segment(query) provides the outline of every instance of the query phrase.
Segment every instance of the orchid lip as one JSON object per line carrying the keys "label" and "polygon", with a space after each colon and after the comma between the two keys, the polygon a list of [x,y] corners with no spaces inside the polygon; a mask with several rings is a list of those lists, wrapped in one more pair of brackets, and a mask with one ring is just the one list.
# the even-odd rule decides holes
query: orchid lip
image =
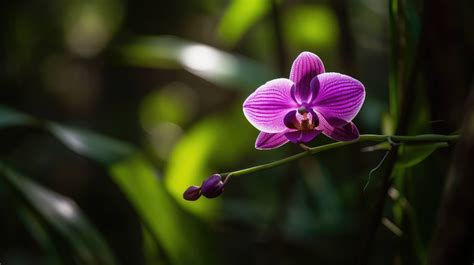
{"label": "orchid lip", "polygon": [[[308,110],[306,106],[302,106],[296,111],[294,110],[286,114],[284,118],[284,122],[286,126],[288,129],[299,130],[312,130],[317,127],[319,123],[319,119],[316,113],[312,110]],[[304,107],[304,111],[300,110]]]}

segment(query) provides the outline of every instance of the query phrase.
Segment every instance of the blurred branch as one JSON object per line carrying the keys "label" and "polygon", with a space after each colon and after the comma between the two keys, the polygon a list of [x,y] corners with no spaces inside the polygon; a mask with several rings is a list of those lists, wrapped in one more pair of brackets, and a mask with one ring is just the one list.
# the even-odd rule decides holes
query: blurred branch
{"label": "blurred branch", "polygon": [[[474,184],[474,176],[472,168],[472,163],[474,155],[474,121],[473,68],[474,49],[471,41],[473,36],[472,31],[461,30],[467,25],[472,25],[473,19],[472,12],[474,6],[472,1],[457,1],[450,3],[443,1],[423,1],[423,3],[425,15],[424,24],[428,26],[424,36],[427,42],[436,43],[438,45],[427,45],[422,54],[424,65],[424,75],[430,88],[427,92],[431,102],[431,114],[434,119],[443,119],[447,122],[434,128],[435,131],[446,131],[462,122],[462,131],[463,135],[460,140],[460,144],[456,147],[447,176],[433,237],[429,251],[429,259],[428,264],[436,265],[447,264],[473,264],[474,232],[473,225],[474,221],[474,195],[472,191]],[[459,104],[469,93],[470,95],[464,104]]]}
{"label": "blurred branch", "polygon": [[407,217],[408,221],[410,227],[405,228],[405,233],[401,236],[406,236],[406,234],[410,233],[410,229],[413,236],[413,242],[410,242],[416,250],[418,257],[418,264],[426,264],[426,252],[422,245],[422,241],[420,237],[418,222],[417,221],[415,209],[413,207],[407,199],[407,198],[400,194],[400,193],[396,188],[392,187],[388,192],[391,199],[402,208],[404,213]]}
{"label": "blurred branch", "polygon": [[[366,232],[364,233],[365,237],[364,244],[362,245],[362,249],[359,256],[359,265],[369,264],[368,263],[371,251],[378,227],[381,222],[386,200],[387,193],[393,182],[391,176],[398,158],[398,145],[393,145],[391,150],[386,160],[387,160],[385,169],[382,175],[383,178],[382,183],[382,187],[377,197],[373,212],[369,220]],[[413,92],[415,88],[417,72],[416,64],[412,69],[406,86],[403,86],[404,91],[402,92],[401,105],[401,112],[397,128],[397,132],[402,134],[406,132],[411,118],[409,114],[411,111],[413,104]],[[393,136],[392,140],[397,141]]]}
{"label": "blurred branch", "polygon": [[[392,32],[391,41],[391,63],[390,80],[395,83],[390,86],[391,99],[390,106],[393,115],[397,117],[397,126],[396,133],[405,135],[412,117],[411,114],[413,108],[415,88],[418,75],[419,57],[419,50],[422,46],[415,42],[412,45],[414,54],[412,66],[408,78],[404,78],[409,65],[407,56],[401,56],[401,51],[406,50],[408,35],[406,31],[404,3],[403,1],[394,0],[389,2],[390,8],[390,24]],[[394,169],[398,158],[398,151],[399,145],[392,145],[392,150],[388,156],[385,169],[382,175],[382,187],[378,194],[372,214],[369,218],[366,231],[363,235],[365,239],[362,244],[361,250],[359,253],[358,265],[363,265],[368,264],[371,251],[377,230],[381,222],[388,192],[393,182],[392,175]]]}
{"label": "blurred branch", "polygon": [[389,218],[384,217],[383,219],[382,217],[382,224],[394,234],[399,237],[401,237],[403,234],[403,232],[398,226],[388,219]]}
{"label": "blurred branch", "polygon": [[350,25],[348,10],[348,0],[334,0],[330,2],[338,20],[340,30],[340,34],[341,38],[339,42],[339,55],[344,67],[348,70],[346,72],[353,73],[355,69],[354,65],[355,59],[354,50],[355,44],[354,37],[351,30]]}
{"label": "blurred branch", "polygon": [[420,53],[423,63],[422,67],[423,79],[427,87],[426,96],[430,100],[429,109],[432,120],[443,120],[432,126],[433,132],[440,133],[450,131],[454,128],[459,128],[465,116],[467,105],[459,104],[469,97],[472,87],[474,68],[474,30],[463,30],[470,25],[474,25],[474,2],[469,0],[459,1],[427,0],[419,1],[423,7],[423,23],[425,27],[423,34],[424,45]]}
{"label": "blurred branch", "polygon": [[285,44],[285,39],[284,39],[282,26],[281,17],[280,7],[276,0],[271,0],[271,16],[275,37],[276,46],[277,52],[278,63],[278,67],[280,75],[284,75],[287,68],[287,52]]}
{"label": "blurred branch", "polygon": [[[378,194],[374,208],[371,216],[369,219],[366,232],[364,233],[365,239],[360,252],[358,264],[363,265],[368,264],[371,251],[377,230],[381,222],[384,208],[386,203],[387,193],[393,182],[391,177],[398,158],[398,151],[399,145],[392,145],[392,148],[386,160],[386,166],[382,176],[383,178],[382,183],[382,187]],[[416,81],[417,72],[417,68],[413,66],[407,85],[403,87],[405,91],[402,95],[401,102],[401,113],[397,128],[397,132],[402,134],[406,132],[411,117],[409,114],[412,108],[413,102],[413,93]],[[393,136],[391,139],[398,142]]]}
{"label": "blurred branch", "polygon": [[358,264],[363,265],[368,264],[369,259],[371,251],[378,227],[381,222],[386,200],[387,192],[391,186],[393,181],[391,177],[394,168],[398,157],[398,146],[392,146],[385,163],[386,163],[382,175],[382,186],[377,195],[373,209],[372,213],[369,217],[367,227],[362,236],[364,238],[362,244],[362,248],[359,253],[359,257]]}
{"label": "blurred branch", "polygon": [[463,134],[460,140],[460,144],[456,148],[455,154],[452,160],[452,164],[446,180],[446,184],[438,216],[438,220],[430,250],[429,260],[429,264],[435,265],[452,264],[472,264],[472,250],[474,246],[474,230],[472,225],[474,222],[474,193],[471,191],[474,186],[474,174],[472,168],[472,159],[474,155],[474,93],[470,93],[472,94],[468,103],[468,112],[464,119]]}

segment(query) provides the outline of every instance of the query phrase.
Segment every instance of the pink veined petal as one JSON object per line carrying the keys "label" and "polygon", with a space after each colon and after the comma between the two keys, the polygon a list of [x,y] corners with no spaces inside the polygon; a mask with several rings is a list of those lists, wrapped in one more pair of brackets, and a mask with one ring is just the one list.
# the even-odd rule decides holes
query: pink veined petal
{"label": "pink veined petal", "polygon": [[341,127],[349,123],[349,122],[338,118],[332,117],[328,117],[330,118],[326,118],[327,123],[332,126],[335,127]]}
{"label": "pink veined petal", "polygon": [[277,133],[286,130],[286,127],[284,123],[284,117],[288,112],[297,107],[297,105],[291,97],[291,87],[294,86],[293,82],[287,79],[280,78],[270,81],[260,87],[246,99],[243,105],[243,110],[244,114],[250,123],[256,128],[261,131],[269,133]]}
{"label": "pink veined petal", "polygon": [[256,149],[263,150],[267,150],[276,148],[281,146],[285,144],[289,141],[285,135],[284,133],[270,133],[260,132],[256,140],[255,147]]}
{"label": "pink veined petal", "polygon": [[312,79],[318,75],[325,72],[323,63],[320,58],[316,55],[310,52],[302,52],[295,60],[293,63],[290,74],[290,79],[295,83],[295,87],[292,91],[292,95],[298,103],[306,103],[310,101],[313,96],[317,91],[313,92],[310,85]]}
{"label": "pink veined petal", "polygon": [[290,141],[297,144],[300,143],[304,143],[309,142],[315,138],[315,137],[321,133],[321,131],[317,130],[299,130],[297,131],[293,131],[287,132],[284,134],[287,138]]}
{"label": "pink veined petal", "polygon": [[323,134],[324,134],[330,138],[337,141],[351,141],[355,140],[359,138],[359,132],[356,126],[353,122],[350,122],[346,124],[339,127],[336,127],[329,124],[324,117],[320,117],[320,124],[318,127],[318,129],[322,130]]}
{"label": "pink veined petal", "polygon": [[327,136],[335,140],[340,141],[350,141],[357,140],[359,137],[359,132],[355,124],[351,122],[341,127],[334,127],[334,128],[331,132],[327,134]]}
{"label": "pink veined petal", "polygon": [[351,77],[337,73],[324,73],[317,76],[319,83],[319,91],[317,95],[311,103],[311,106],[319,113],[327,119],[332,125],[337,125],[330,122],[340,120],[350,122],[357,115],[363,104],[365,97],[365,89],[362,83]]}

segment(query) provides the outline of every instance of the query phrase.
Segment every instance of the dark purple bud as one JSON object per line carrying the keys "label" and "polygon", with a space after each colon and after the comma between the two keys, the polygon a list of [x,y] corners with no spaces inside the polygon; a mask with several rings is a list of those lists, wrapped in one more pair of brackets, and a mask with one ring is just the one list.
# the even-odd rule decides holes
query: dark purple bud
{"label": "dark purple bud", "polygon": [[203,181],[201,189],[201,194],[206,197],[209,198],[214,198],[218,196],[223,192],[224,188],[224,184],[222,180],[221,175],[217,174],[215,174],[210,176],[207,180]]}
{"label": "dark purple bud", "polygon": [[198,199],[201,195],[201,188],[197,186],[190,186],[183,194],[183,198],[186,200],[190,201],[194,201]]}

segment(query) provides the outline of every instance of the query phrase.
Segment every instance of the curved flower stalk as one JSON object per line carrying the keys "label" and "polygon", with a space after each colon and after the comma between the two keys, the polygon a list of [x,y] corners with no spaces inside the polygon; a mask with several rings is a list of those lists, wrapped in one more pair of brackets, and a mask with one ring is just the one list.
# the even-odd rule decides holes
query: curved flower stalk
{"label": "curved flower stalk", "polygon": [[280,147],[290,141],[297,144],[309,142],[321,133],[339,142],[337,142],[311,148],[303,145],[305,151],[282,159],[265,164],[220,174],[213,174],[199,186],[191,186],[183,193],[183,198],[190,201],[198,200],[201,195],[208,198],[215,198],[222,194],[224,188],[231,176],[243,175],[271,168],[311,155],[324,151],[360,142],[372,141],[389,143],[391,146],[401,144],[437,143],[441,147],[458,140],[459,135],[429,135],[407,136],[375,135],[360,135],[356,126],[352,121],[362,107],[365,97],[365,89],[362,83],[351,77],[337,73],[326,73],[322,62],[318,56],[309,52],[303,52],[297,57],[292,66],[289,79],[283,78],[272,80],[261,86],[244,101],[243,106],[244,114],[250,123],[256,128],[261,131],[256,140],[255,147],[262,150]]}
{"label": "curved flower stalk", "polygon": [[338,73],[325,73],[323,62],[317,55],[309,52],[303,52],[297,57],[292,66],[289,79],[283,78],[272,80],[261,86],[244,101],[243,106],[244,114],[250,123],[256,128],[261,131],[256,140],[255,147],[262,150],[277,148],[290,141],[294,143],[305,143],[312,140],[321,133],[337,141],[352,141],[360,136],[357,128],[352,121],[361,108],[365,98],[365,90],[363,84],[354,78]]}
{"label": "curved flower stalk", "polygon": [[378,135],[368,134],[366,135],[362,135],[357,139],[353,141],[342,141],[319,146],[306,149],[306,150],[297,154],[271,162],[230,172],[210,175],[208,179],[203,182],[201,187],[195,186],[190,186],[183,194],[184,199],[191,201],[197,200],[201,194],[208,198],[214,198],[222,194],[225,186],[231,177],[249,174],[261,171],[279,166],[299,159],[325,151],[342,147],[357,143],[366,142],[386,142],[392,145],[397,145],[401,144],[408,145],[415,145],[431,143],[436,144],[441,147],[454,143],[460,138],[460,135],[443,135],[431,134],[411,136],[383,135]]}

